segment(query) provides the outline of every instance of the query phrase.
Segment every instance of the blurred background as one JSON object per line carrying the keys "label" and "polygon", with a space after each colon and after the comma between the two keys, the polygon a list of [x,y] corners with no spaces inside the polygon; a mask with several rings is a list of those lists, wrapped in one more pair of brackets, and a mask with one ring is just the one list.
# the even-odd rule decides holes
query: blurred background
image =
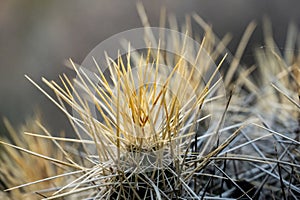
{"label": "blurred background", "polygon": [[[0,126],[0,135],[6,133],[1,118],[6,117],[15,125],[22,123],[37,110],[41,112],[44,123],[54,133],[62,130],[71,131],[64,115],[40,92],[23,76],[26,74],[39,84],[46,88],[41,81],[41,77],[57,80],[59,74],[66,73],[72,75],[72,71],[64,66],[65,59],[71,58],[77,63],[81,63],[87,54],[99,43],[114,34],[130,29],[142,26],[136,8],[136,0],[91,0],[87,1],[77,0],[28,0],[24,1],[16,0],[0,0]],[[284,47],[286,33],[288,24],[293,21],[298,27],[300,20],[300,2],[295,0],[221,0],[144,0],[143,3],[152,26],[158,26],[161,7],[166,7],[167,13],[173,13],[179,21],[184,21],[185,15],[195,12],[212,25],[215,32],[220,38],[229,32],[234,36],[229,48],[233,53],[246,27],[253,19],[259,24],[251,39],[242,61],[251,63],[253,59],[253,48],[262,44],[262,38],[261,21],[264,16],[268,16],[273,24],[274,36],[280,49]]]}

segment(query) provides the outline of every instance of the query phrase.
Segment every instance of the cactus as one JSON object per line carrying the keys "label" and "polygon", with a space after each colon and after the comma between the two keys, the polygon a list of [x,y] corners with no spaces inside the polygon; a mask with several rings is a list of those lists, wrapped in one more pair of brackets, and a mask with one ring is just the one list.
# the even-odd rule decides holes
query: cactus
{"label": "cactus", "polygon": [[[32,198],[57,199],[224,199],[232,198],[247,199],[298,199],[300,194],[299,163],[299,82],[299,56],[296,51],[287,52],[282,56],[270,33],[270,26],[266,20],[265,29],[266,44],[256,51],[257,64],[253,67],[246,67],[239,64],[244,49],[255,27],[255,23],[250,23],[234,56],[225,48],[230,36],[219,40],[208,25],[198,15],[193,15],[193,19],[203,28],[204,34],[202,38],[192,34],[189,17],[181,30],[185,37],[160,37],[158,41],[153,36],[143,6],[138,3],[138,10],[145,28],[145,42],[148,46],[141,51],[130,51],[136,47],[127,40],[125,44],[127,53],[118,55],[114,58],[107,54],[100,64],[93,58],[94,72],[89,71],[69,60],[78,78],[71,80],[65,75],[60,76],[61,84],[43,78],[44,83],[54,92],[56,99],[46,92],[30,78],[26,76],[34,85],[65,113],[73,128],[74,134],[68,137],[64,136],[57,137],[50,134],[41,123],[37,123],[39,129],[31,128],[22,139],[10,128],[12,143],[0,141],[4,145],[0,158],[5,165],[1,170],[1,182],[5,183],[7,194],[2,194],[12,198],[24,198],[28,194]],[[286,49],[295,49],[295,29],[291,25]],[[188,38],[200,38],[196,50]],[[176,22],[174,18],[170,17],[170,26],[174,29]],[[166,50],[169,45],[175,51],[171,53]],[[106,71],[101,68],[103,63],[108,66]],[[25,159],[23,152],[30,154]],[[223,68],[228,65],[227,73]],[[153,50],[153,44],[158,45]],[[222,70],[224,75],[220,76]]]}

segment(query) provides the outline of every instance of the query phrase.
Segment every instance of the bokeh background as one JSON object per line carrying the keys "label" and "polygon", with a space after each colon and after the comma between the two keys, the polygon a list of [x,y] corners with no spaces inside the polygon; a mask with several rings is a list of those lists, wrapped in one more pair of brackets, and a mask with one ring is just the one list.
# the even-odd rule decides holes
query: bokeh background
{"label": "bokeh background", "polygon": [[[116,33],[130,29],[142,26],[136,8],[136,0],[91,0],[87,1],[79,0],[0,0],[0,125],[0,134],[6,133],[1,119],[5,116],[15,125],[22,123],[37,110],[42,113],[42,117],[48,128],[54,133],[63,130],[70,131],[70,128],[63,114],[23,76],[26,74],[45,88],[41,81],[41,77],[57,80],[59,74],[65,73],[72,75],[72,71],[64,66],[65,59],[71,58],[77,63],[81,63],[85,57],[97,44]],[[160,11],[162,6],[166,7],[168,13],[173,13],[179,21],[184,21],[185,15],[195,12],[212,25],[215,32],[220,38],[229,32],[233,34],[233,39],[228,48],[234,52],[243,32],[250,21],[254,20],[259,24],[253,35],[243,58],[242,62],[249,63],[253,62],[253,48],[262,44],[262,34],[261,23],[263,16],[268,16],[273,24],[274,36],[280,49],[284,47],[286,32],[289,23],[294,22],[298,27],[300,20],[300,2],[288,0],[144,0],[143,3],[152,26],[158,26]]]}

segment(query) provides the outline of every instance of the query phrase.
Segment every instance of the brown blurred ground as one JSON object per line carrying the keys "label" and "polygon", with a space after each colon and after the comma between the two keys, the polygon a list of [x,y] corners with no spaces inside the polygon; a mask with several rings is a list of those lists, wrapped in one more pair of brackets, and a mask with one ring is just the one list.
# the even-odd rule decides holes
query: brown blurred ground
{"label": "brown blurred ground", "polygon": [[[87,1],[73,0],[54,0],[50,1],[30,0],[25,1],[13,0],[0,0],[0,117],[6,116],[15,124],[21,123],[26,116],[30,116],[36,107],[40,109],[49,128],[54,131],[65,129],[66,122],[64,117],[54,105],[32,85],[25,79],[24,74],[28,75],[39,83],[42,76],[51,79],[57,79],[58,75],[64,72],[72,74],[63,64],[65,59],[72,58],[75,62],[80,63],[92,48],[105,39],[116,33],[137,27],[142,27],[136,9],[136,0],[91,0]],[[259,24],[263,15],[269,15],[273,24],[275,36],[280,46],[284,47],[284,40],[288,23],[292,20],[298,25],[300,21],[299,1],[261,0],[168,0],[164,1],[158,0],[144,0],[144,5],[152,26],[158,26],[160,7],[165,6],[168,12],[176,15],[179,21],[184,21],[184,15],[194,11],[214,26],[215,31],[220,37],[229,32],[233,33],[234,38],[229,48],[234,49],[240,38],[245,28],[251,20],[256,20]],[[243,62],[251,62],[253,57],[251,51],[252,47],[261,43],[261,31],[259,25],[246,52]],[[1,121],[0,129],[3,133],[3,127]]]}

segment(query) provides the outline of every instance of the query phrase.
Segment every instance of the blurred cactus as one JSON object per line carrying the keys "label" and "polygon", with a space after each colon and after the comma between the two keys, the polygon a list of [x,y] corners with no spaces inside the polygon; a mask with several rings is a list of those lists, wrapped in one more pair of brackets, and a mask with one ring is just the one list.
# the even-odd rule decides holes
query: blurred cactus
{"label": "blurred cactus", "polygon": [[[57,159],[63,160],[63,154],[52,142],[44,139],[28,135],[24,135],[24,132],[29,130],[35,133],[42,133],[44,128],[39,123],[41,117],[38,115],[26,120],[26,123],[16,130],[7,119],[4,119],[5,124],[9,133],[9,137],[2,139],[8,143],[12,143],[12,145],[18,146],[18,150],[5,145],[1,147],[0,158],[1,162],[0,179],[3,184],[1,189],[6,189],[54,176],[58,175],[66,170],[44,158],[35,156],[27,152],[33,152],[40,155],[54,157]],[[38,192],[40,190],[47,189],[51,187],[59,186],[63,181],[62,177],[49,181],[45,181],[20,188],[2,194],[7,196],[7,198],[14,199],[40,199],[41,197]]]}

